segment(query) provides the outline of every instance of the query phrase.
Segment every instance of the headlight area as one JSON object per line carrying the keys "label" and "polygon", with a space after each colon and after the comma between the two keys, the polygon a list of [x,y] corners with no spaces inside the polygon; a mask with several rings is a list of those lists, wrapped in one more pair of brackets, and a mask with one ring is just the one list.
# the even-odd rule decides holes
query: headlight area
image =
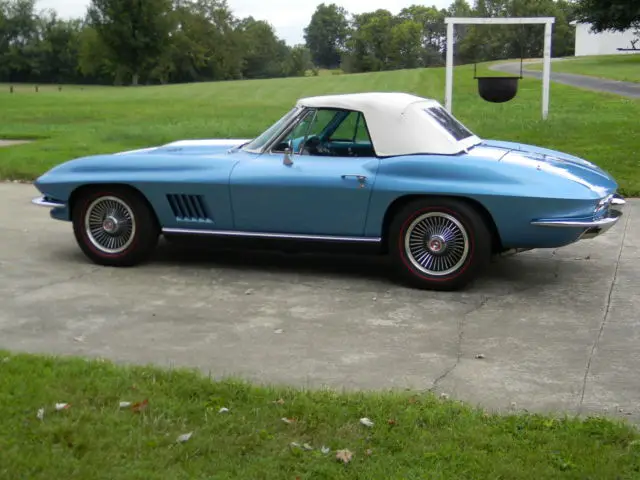
{"label": "headlight area", "polygon": [[597,204],[594,211],[594,219],[598,219],[605,218],[611,215],[611,211],[612,212],[622,213],[626,202],[622,196],[616,193],[607,196],[600,200]]}
{"label": "headlight area", "polygon": [[569,228],[583,230],[577,239],[583,239],[594,238],[604,233],[614,226],[621,218],[626,201],[619,194],[615,193],[608,196],[598,201],[594,209],[593,217],[580,219],[574,218],[565,218],[543,219],[536,220],[531,222],[532,225],[544,227]]}

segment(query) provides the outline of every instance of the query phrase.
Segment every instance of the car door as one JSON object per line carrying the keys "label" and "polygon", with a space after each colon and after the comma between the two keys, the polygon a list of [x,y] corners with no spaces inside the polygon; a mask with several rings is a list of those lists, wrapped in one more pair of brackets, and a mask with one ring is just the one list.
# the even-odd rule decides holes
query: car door
{"label": "car door", "polygon": [[[350,155],[347,149],[332,149],[329,137],[350,115],[359,113],[330,109],[313,109],[302,117],[274,148],[257,157],[244,159],[235,166],[230,178],[230,191],[235,229],[241,231],[293,235],[304,235],[350,237],[363,237],[370,199],[379,163],[372,150],[367,155]],[[288,146],[293,150],[290,155],[284,151]]]}

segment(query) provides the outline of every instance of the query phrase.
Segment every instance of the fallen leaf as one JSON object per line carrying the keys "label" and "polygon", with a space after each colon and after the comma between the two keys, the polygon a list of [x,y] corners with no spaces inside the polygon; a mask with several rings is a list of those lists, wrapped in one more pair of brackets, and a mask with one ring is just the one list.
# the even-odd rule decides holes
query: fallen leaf
{"label": "fallen leaf", "polygon": [[135,403],[131,407],[132,411],[138,413],[145,409],[148,405],[149,402],[146,398],[144,401]]}
{"label": "fallen leaf", "polygon": [[188,432],[190,433],[183,434],[178,437],[177,440],[178,443],[183,443],[189,440],[191,437],[193,433],[194,432]]}
{"label": "fallen leaf", "polygon": [[365,417],[364,417],[360,419],[360,423],[365,426],[370,427],[371,427],[375,424],[371,420]]}
{"label": "fallen leaf", "polygon": [[342,450],[338,450],[336,454],[336,460],[341,461],[346,464],[350,462],[353,456],[353,453],[346,449]]}

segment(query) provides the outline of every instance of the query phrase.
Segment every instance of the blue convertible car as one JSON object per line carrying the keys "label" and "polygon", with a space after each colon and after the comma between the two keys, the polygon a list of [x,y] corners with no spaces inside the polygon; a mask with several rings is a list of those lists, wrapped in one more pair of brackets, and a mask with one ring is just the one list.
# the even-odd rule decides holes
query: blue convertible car
{"label": "blue convertible car", "polygon": [[153,148],[75,159],[55,167],[34,182],[41,195],[33,203],[50,208],[52,218],[71,222],[79,246],[90,260],[102,265],[131,266],[149,258],[161,236],[213,236],[229,238],[247,237],[320,242],[348,242],[374,245],[380,253],[389,255],[402,278],[418,288],[459,289],[477,276],[493,254],[537,248],[556,248],[604,233],[619,220],[625,202],[616,192],[618,186],[612,177],[588,161],[545,148],[479,138],[446,111],[438,102],[409,94],[376,92],[304,98],[256,139],[184,140]]}

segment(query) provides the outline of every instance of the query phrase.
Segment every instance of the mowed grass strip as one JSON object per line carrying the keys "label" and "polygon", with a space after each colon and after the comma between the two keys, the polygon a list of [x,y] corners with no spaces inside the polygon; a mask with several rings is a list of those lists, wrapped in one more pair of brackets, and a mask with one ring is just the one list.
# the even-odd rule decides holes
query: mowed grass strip
{"label": "mowed grass strip", "polygon": [[[564,58],[562,61],[554,61],[552,65],[552,71],[562,73],[567,73],[583,75],[613,80],[640,83],[640,53],[632,54],[602,55],[595,56],[573,57]],[[542,64],[535,64],[527,65],[525,68],[532,70],[542,70]]]}
{"label": "mowed grass strip", "polygon": [[[0,149],[0,178],[32,180],[58,163],[77,157],[156,145],[185,138],[253,138],[293,106],[298,98],[312,95],[369,91],[405,91],[443,101],[445,78],[444,68],[434,68],[358,74],[143,87],[94,87],[64,86],[60,92],[57,86],[40,86],[37,94],[32,86],[18,86],[14,94],[8,94],[8,86],[0,85],[0,138],[42,138],[31,144]],[[640,114],[640,101],[582,90],[559,84],[552,84],[549,120],[541,121],[541,82],[535,79],[522,79],[518,96],[508,104],[485,103],[478,95],[472,67],[464,66],[455,68],[453,113],[481,137],[524,142],[561,150],[593,161],[616,177],[624,195],[640,196],[640,130],[636,127]],[[479,73],[490,73],[485,65],[480,65]]]}
{"label": "mowed grass strip", "polygon": [[[308,391],[250,386],[235,380],[213,381],[193,371],[117,366],[109,362],[0,353],[0,476],[3,480],[24,479],[217,479],[471,479],[628,479],[640,477],[640,434],[629,426],[598,418],[581,420],[529,414],[495,415],[449,400],[441,400],[429,394],[403,393],[338,393],[328,390]],[[348,450],[352,455],[348,464],[336,458],[338,450]],[[145,403],[141,410],[120,407],[120,402]],[[56,412],[55,403],[68,403],[70,407]],[[360,418],[370,418],[374,426],[361,425]],[[177,442],[179,436],[192,433],[187,442]],[[42,419],[37,417],[40,408],[45,409]]]}

